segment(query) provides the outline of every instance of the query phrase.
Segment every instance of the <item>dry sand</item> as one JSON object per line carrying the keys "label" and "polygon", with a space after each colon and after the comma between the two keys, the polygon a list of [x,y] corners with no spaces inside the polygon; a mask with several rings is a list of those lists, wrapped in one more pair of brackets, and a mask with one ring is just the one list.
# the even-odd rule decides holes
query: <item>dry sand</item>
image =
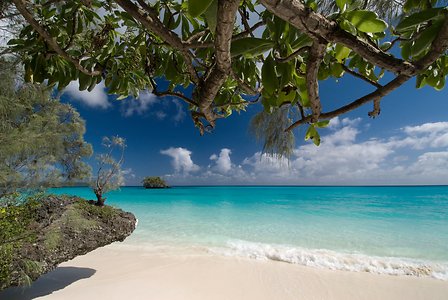
{"label": "dry sand", "polygon": [[53,272],[44,276],[27,289],[11,289],[0,294],[0,300],[30,299],[91,300],[109,300],[118,299],[122,300],[143,299],[171,300],[184,299],[233,299],[255,300],[270,299],[308,299],[358,299],[403,299],[448,300],[448,282],[434,279],[326,270],[272,261],[263,261],[213,255],[198,251],[182,254],[173,252],[165,253],[116,244],[102,248],[63,264]]}

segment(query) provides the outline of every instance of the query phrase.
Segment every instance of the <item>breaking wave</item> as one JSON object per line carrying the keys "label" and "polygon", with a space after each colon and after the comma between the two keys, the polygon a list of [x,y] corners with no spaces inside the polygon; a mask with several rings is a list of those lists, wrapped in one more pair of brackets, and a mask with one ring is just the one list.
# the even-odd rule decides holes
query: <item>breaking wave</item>
{"label": "breaking wave", "polygon": [[232,240],[227,243],[227,247],[209,249],[213,253],[259,259],[279,261],[307,266],[336,270],[377,273],[377,274],[402,275],[421,277],[430,277],[442,280],[448,280],[448,264],[444,263],[435,263],[426,261],[395,257],[389,257],[371,256],[360,254],[352,254],[320,249],[309,249],[279,245],[275,245],[251,242],[239,240]]}

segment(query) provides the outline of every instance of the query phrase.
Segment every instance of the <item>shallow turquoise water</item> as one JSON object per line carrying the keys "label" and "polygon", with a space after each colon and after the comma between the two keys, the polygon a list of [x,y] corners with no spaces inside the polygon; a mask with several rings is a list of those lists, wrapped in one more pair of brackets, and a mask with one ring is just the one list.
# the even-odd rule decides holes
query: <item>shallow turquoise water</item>
{"label": "shallow turquoise water", "polygon": [[[206,247],[218,252],[267,258],[297,263],[343,269],[374,271],[378,268],[388,269],[396,267],[400,272],[390,271],[385,273],[400,274],[401,265],[410,264],[410,269],[429,266],[440,277],[448,276],[448,186],[430,187],[177,187],[161,190],[147,190],[135,187],[127,187],[107,195],[107,203],[134,213],[139,220],[139,226],[127,242],[143,245],[174,245]],[[62,194],[71,194],[93,199],[93,194],[88,188],[60,188],[51,191]],[[406,269],[409,275],[420,275]]]}

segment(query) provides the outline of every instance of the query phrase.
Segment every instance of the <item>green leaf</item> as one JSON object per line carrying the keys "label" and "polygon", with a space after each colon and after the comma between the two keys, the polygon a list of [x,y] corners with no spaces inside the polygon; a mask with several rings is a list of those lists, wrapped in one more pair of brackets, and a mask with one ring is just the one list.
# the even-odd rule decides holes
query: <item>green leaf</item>
{"label": "green leaf", "polygon": [[314,43],[313,42],[307,35],[303,34],[301,34],[295,41],[291,43],[292,50],[293,49],[298,49],[302,48],[306,46],[310,46]]}
{"label": "green leaf", "polygon": [[358,34],[357,33],[357,30],[355,26],[347,20],[344,19],[339,25],[342,29],[354,35]]}
{"label": "green leaf", "polygon": [[387,51],[392,45],[392,43],[390,42],[384,42],[381,46],[380,44],[380,49],[384,51]]}
{"label": "green leaf", "polygon": [[188,0],[188,10],[189,14],[193,17],[197,17],[204,13],[214,0]]}
{"label": "green leaf", "polygon": [[269,50],[273,47],[274,44],[275,43],[269,40],[251,37],[247,37],[245,38],[239,39],[232,42],[231,47],[231,53],[233,57],[244,54],[251,56],[256,56],[261,54]]}
{"label": "green leaf", "polygon": [[300,102],[303,107],[310,107],[311,105],[311,104],[308,97],[308,93],[307,89],[306,82],[305,78],[301,76],[296,76],[295,79],[296,79],[296,83],[299,89],[298,90],[300,98]]}
{"label": "green leaf", "polygon": [[371,11],[363,10],[357,10],[355,11],[351,11],[346,14],[346,19],[354,25],[359,31],[371,33],[383,32],[387,27],[387,23],[380,19],[379,19],[377,14]]}
{"label": "green leaf", "polygon": [[274,94],[279,85],[277,76],[275,68],[275,64],[272,55],[269,55],[265,60],[265,61],[262,67],[262,80],[263,88],[267,93],[271,95]]}
{"label": "green leaf", "polygon": [[324,128],[328,126],[330,122],[330,120],[325,120],[317,122],[314,125],[319,128]]}
{"label": "green leaf", "polygon": [[211,33],[214,34],[216,30],[217,20],[217,16],[218,0],[213,0],[209,7],[207,9],[204,13],[205,17],[206,20]]}
{"label": "green leaf", "polygon": [[401,54],[403,58],[404,59],[408,61],[411,55],[411,46],[412,46],[411,42],[404,42],[399,46],[403,49],[401,49]]}
{"label": "green leaf", "polygon": [[411,15],[405,18],[396,26],[396,30],[398,31],[402,31],[406,30],[433,19],[439,16],[440,12],[444,11],[446,9],[442,8],[430,8],[432,9],[425,10]]}
{"label": "green leaf", "polygon": [[340,44],[337,44],[335,48],[335,57],[338,62],[341,63],[350,55],[351,50],[348,48]]}
{"label": "green leaf", "polygon": [[435,88],[437,91],[441,91],[444,87],[445,86],[446,78],[442,76],[439,80],[439,81],[435,87]]}
{"label": "green leaf", "polygon": [[281,91],[278,95],[277,99],[277,103],[276,103],[278,107],[281,106],[284,102],[291,103],[294,101],[296,95],[295,91],[290,91],[292,92],[287,93],[283,91]]}
{"label": "green leaf", "polygon": [[315,129],[314,125],[310,125],[307,131],[305,136],[305,140],[307,140],[312,139],[314,144],[317,146],[321,145],[320,144],[320,136],[316,129]]}
{"label": "green leaf", "polygon": [[336,0],[336,3],[342,14],[346,9],[347,7],[347,3],[348,1],[346,0]]}
{"label": "green leaf", "polygon": [[344,72],[344,71],[343,67],[341,63],[332,63],[331,66],[331,73],[334,77],[339,78],[343,76]]}
{"label": "green leaf", "polygon": [[417,74],[416,81],[416,88],[419,89],[426,85],[426,83],[425,76],[421,74],[419,74],[418,76]]}
{"label": "green leaf", "polygon": [[430,27],[424,30],[417,39],[416,39],[411,47],[411,53],[413,57],[415,57],[419,55],[429,48],[437,35],[442,25],[442,22],[438,21],[440,22],[435,23]]}
{"label": "green leaf", "polygon": [[80,73],[79,76],[79,90],[81,91],[85,90],[90,86],[91,82],[91,76],[89,76],[83,73]]}

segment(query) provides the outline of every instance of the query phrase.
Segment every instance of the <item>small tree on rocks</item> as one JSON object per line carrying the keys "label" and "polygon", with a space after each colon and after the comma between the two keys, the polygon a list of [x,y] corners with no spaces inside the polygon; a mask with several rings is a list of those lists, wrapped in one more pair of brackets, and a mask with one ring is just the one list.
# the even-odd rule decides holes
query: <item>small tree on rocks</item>
{"label": "small tree on rocks", "polygon": [[124,184],[124,179],[123,172],[121,168],[124,160],[124,150],[126,146],[124,139],[115,135],[114,137],[104,137],[102,144],[106,150],[106,152],[98,155],[96,158],[99,164],[97,174],[92,183],[92,187],[97,199],[96,205],[103,206],[106,200],[107,199],[102,196],[109,191],[117,189]]}

